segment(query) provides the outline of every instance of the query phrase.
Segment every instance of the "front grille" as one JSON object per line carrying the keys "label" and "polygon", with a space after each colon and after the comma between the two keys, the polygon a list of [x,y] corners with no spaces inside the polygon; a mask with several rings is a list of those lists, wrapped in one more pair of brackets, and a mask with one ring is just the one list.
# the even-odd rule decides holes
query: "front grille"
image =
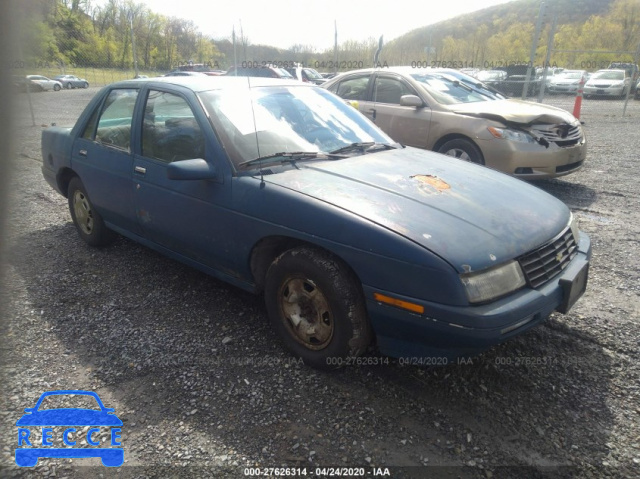
{"label": "front grille", "polygon": [[532,127],[532,131],[536,136],[541,137],[550,143],[554,143],[560,147],[567,147],[572,146],[578,143],[582,140],[582,129],[579,124],[573,125],[563,123],[561,124],[551,124],[535,125]]}
{"label": "front grille", "polygon": [[518,260],[522,268],[529,286],[536,288],[546,283],[565,269],[577,253],[577,243],[570,228],[566,228],[562,233],[550,242],[535,250],[522,256]]}

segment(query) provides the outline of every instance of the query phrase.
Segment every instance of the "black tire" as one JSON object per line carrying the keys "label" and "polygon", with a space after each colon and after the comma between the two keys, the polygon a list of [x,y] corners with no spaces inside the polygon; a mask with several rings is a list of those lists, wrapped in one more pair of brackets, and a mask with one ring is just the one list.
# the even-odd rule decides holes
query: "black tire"
{"label": "black tire", "polygon": [[61,86],[57,84],[55,84],[53,88],[55,90],[53,91],[57,91],[61,90]]}
{"label": "black tire", "polygon": [[371,331],[367,316],[363,294],[358,279],[343,263],[329,253],[311,247],[303,246],[285,252],[275,259],[267,271],[264,294],[268,314],[273,328],[288,350],[302,359],[304,363],[318,369],[335,369],[345,364],[345,358],[361,355],[371,342]]}
{"label": "black tire", "polygon": [[105,226],[103,219],[93,207],[82,183],[78,177],[74,177],[70,182],[68,187],[67,194],[70,213],[75,226],[81,238],[88,244],[95,247],[105,246],[113,242],[117,235]]}
{"label": "black tire", "polygon": [[446,142],[438,148],[438,152],[443,154],[474,163],[484,165],[484,159],[482,153],[476,145],[466,139],[458,138]]}

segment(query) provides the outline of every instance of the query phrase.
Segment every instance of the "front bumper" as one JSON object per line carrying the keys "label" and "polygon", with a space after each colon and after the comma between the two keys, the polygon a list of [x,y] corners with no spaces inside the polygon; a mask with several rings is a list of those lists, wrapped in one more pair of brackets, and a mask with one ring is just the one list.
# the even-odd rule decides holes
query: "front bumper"
{"label": "front bumper", "polygon": [[[417,314],[377,302],[373,298],[374,289],[363,285],[371,324],[376,336],[380,352],[391,357],[452,358],[477,354],[512,337],[524,332],[548,318],[551,313],[564,307],[570,290],[566,286],[568,281],[586,274],[591,254],[590,238],[582,232],[580,240],[578,254],[560,274],[538,289],[525,288],[507,297],[487,305],[459,307],[423,301],[413,298],[401,297],[394,293],[381,292],[425,307],[425,314]],[[573,301],[582,295],[583,288],[571,292]]]}
{"label": "front bumper", "polygon": [[581,142],[572,146],[562,147],[553,144],[546,148],[539,144],[532,144],[498,139],[482,140],[477,141],[485,159],[485,165],[525,180],[534,180],[560,177],[574,172],[582,167],[587,155],[587,144],[586,139],[583,135]]}
{"label": "front bumper", "polygon": [[598,96],[614,96],[618,97],[623,95],[625,90],[623,86],[597,88],[599,87],[589,87],[585,86],[583,91],[583,95]]}

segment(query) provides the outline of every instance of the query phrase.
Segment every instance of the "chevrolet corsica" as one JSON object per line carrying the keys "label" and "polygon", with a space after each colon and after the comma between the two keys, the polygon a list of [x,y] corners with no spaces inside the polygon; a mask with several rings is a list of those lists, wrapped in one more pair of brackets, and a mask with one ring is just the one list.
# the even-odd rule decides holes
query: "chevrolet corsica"
{"label": "chevrolet corsica", "polygon": [[579,231],[568,206],[536,187],[494,170],[433,152],[398,145],[360,113],[329,91],[301,82],[256,78],[211,77],[169,78],[120,81],[101,90],[89,104],[73,128],[51,126],[42,133],[43,174],[49,184],[68,199],[70,214],[81,238],[93,247],[107,245],[118,233],[248,291],[263,294],[271,325],[286,347],[312,367],[325,368],[359,355],[375,344],[381,354],[396,357],[456,357],[476,354],[545,320],[554,310],[565,314],[585,290],[591,250],[589,236]]}

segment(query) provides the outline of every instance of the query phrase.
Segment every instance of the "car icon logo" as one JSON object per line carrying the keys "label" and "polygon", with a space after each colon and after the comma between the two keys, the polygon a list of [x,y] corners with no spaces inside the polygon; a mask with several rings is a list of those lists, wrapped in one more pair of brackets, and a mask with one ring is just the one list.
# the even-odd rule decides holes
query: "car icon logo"
{"label": "car icon logo", "polygon": [[[123,423],[114,413],[114,409],[105,407],[96,392],[78,390],[58,390],[43,393],[33,408],[25,408],[25,414],[15,423],[18,428],[18,446],[15,451],[15,463],[21,467],[34,467],[40,458],[82,458],[99,457],[104,466],[113,467],[121,466],[124,461],[124,451],[122,447],[101,447],[100,439],[96,438],[101,426],[110,428],[111,446],[120,446],[120,434]],[[62,395],[83,396],[93,397],[101,409],[73,408],[40,409],[43,402],[48,396],[64,396]],[[53,447],[52,436],[54,432],[53,427],[65,427],[61,438],[66,446],[75,446],[81,438],[71,439],[69,434],[76,434],[78,428],[89,427],[85,437],[86,445],[100,447]],[[40,428],[42,435],[42,447],[32,447],[36,440],[31,438],[32,430],[27,427]]]}

